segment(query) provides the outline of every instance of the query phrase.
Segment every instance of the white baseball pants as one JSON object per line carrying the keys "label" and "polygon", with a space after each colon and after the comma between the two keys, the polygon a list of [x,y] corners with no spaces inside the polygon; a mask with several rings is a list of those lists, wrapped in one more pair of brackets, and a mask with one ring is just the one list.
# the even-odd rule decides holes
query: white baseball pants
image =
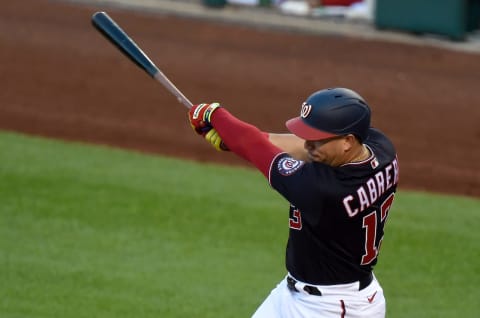
{"label": "white baseball pants", "polygon": [[367,287],[360,291],[358,282],[349,284],[331,285],[326,286],[320,285],[315,286],[321,291],[322,296],[311,295],[303,291],[303,285],[300,281],[296,286],[301,292],[292,291],[288,289],[286,279],[282,280],[259,307],[251,318],[365,318],[385,318],[386,304],[382,288],[374,276],[372,283]]}

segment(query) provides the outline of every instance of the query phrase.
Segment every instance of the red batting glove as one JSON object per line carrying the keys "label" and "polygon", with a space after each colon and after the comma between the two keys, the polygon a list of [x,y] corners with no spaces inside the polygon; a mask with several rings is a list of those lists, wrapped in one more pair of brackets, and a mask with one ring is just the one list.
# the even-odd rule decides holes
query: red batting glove
{"label": "red batting glove", "polygon": [[205,104],[194,105],[189,111],[188,114],[190,124],[197,134],[204,136],[213,128],[210,123],[210,119],[212,114],[217,108],[221,107],[219,103]]}

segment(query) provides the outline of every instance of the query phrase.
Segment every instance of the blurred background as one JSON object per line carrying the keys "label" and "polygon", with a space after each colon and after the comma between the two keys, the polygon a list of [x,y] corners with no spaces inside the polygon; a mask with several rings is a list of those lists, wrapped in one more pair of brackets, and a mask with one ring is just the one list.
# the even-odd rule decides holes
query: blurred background
{"label": "blurred background", "polygon": [[219,8],[233,6],[242,7],[258,7],[269,8],[281,14],[302,17],[328,19],[335,19],[344,22],[353,22],[369,24],[379,30],[394,30],[419,35],[425,34],[443,36],[455,41],[466,41],[477,33],[479,28],[480,2],[476,0],[453,0],[437,1],[429,0],[425,1],[375,0],[201,0],[206,7]]}
{"label": "blurred background", "polygon": [[107,144],[150,152],[224,163],[246,164],[230,154],[221,155],[205,151],[205,145],[188,131],[182,109],[171,95],[124,57],[90,25],[92,12],[103,10],[111,13],[166,75],[195,103],[218,99],[239,116],[267,131],[285,131],[284,121],[296,114],[303,100],[316,90],[333,86],[347,86],[357,91],[367,100],[374,111],[373,124],[390,135],[397,146],[402,164],[402,186],[413,189],[480,196],[479,108],[475,106],[480,102],[479,23],[478,0],[411,1],[387,0],[370,1],[318,1],[122,0],[95,0],[49,1],[42,0],[3,4],[0,8],[3,64],[1,68],[5,81],[0,108],[0,127],[49,136]]}

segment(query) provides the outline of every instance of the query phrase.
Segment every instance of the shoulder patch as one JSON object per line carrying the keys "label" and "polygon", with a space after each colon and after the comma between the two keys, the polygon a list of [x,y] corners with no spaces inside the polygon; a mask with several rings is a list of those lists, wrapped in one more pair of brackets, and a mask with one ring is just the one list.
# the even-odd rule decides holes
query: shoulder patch
{"label": "shoulder patch", "polygon": [[283,157],[278,161],[277,165],[277,169],[280,174],[284,176],[289,176],[296,172],[297,171],[303,166],[305,162],[303,161],[297,160],[291,157],[286,156],[288,157]]}

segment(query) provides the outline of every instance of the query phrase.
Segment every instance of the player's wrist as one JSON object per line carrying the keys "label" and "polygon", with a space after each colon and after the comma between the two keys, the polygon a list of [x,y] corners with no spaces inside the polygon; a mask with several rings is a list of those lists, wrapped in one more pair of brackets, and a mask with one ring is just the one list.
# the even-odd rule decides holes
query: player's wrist
{"label": "player's wrist", "polygon": [[219,108],[221,107],[219,103],[215,102],[216,103],[209,103],[211,104],[204,103],[197,105],[193,106],[191,110],[190,111],[190,115],[191,119],[203,121],[205,124],[210,125],[211,123],[211,117],[214,111]]}
{"label": "player's wrist", "polygon": [[217,109],[221,107],[222,106],[218,103],[216,102],[208,105],[205,110],[203,114],[203,118],[206,123],[210,125],[211,125],[211,121],[212,115]]}

